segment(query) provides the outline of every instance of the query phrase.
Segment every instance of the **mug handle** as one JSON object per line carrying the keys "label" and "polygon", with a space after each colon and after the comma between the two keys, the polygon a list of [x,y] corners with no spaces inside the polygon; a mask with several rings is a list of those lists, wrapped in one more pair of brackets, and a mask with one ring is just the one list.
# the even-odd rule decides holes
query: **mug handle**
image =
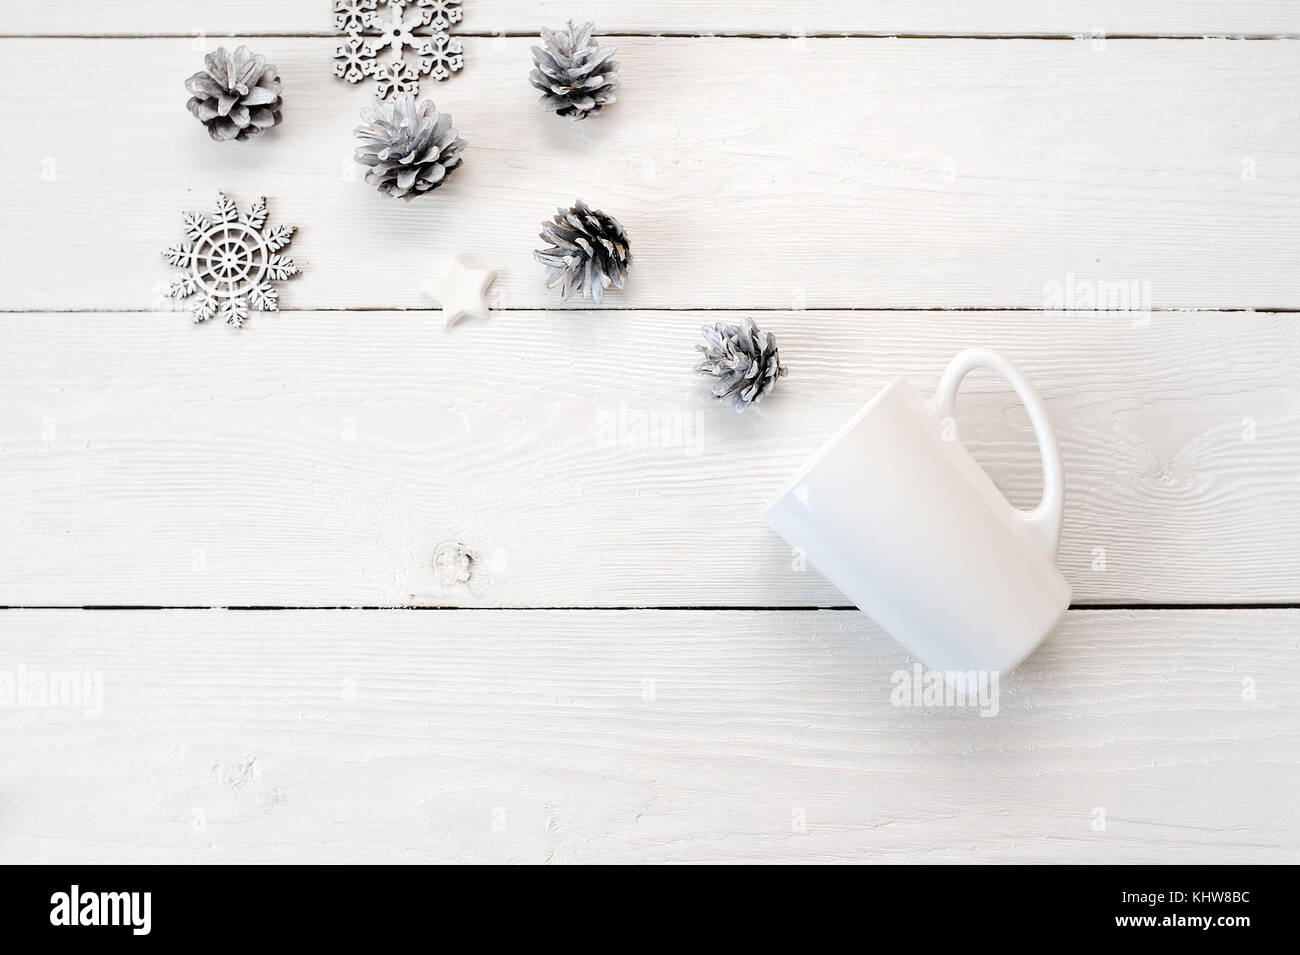
{"label": "mug handle", "polygon": [[1027,411],[1035,432],[1042,462],[1043,488],[1041,501],[1031,510],[1015,509],[1053,561],[1056,557],[1063,517],[1064,497],[1062,462],[1056,438],[1043,404],[1026,379],[1011,362],[991,350],[972,347],[957,354],[942,374],[935,396],[935,405],[941,421],[947,419],[952,422],[953,440],[961,440],[955,431],[955,402],[958,389],[965,376],[976,367],[986,367],[998,373],[1011,384]]}

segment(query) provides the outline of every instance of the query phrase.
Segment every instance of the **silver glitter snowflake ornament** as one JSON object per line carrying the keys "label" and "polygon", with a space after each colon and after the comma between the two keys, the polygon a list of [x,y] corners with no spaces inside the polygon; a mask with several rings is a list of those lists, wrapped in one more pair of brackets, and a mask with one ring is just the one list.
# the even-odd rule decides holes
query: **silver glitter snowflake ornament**
{"label": "silver glitter snowflake ornament", "polygon": [[296,227],[279,225],[267,228],[267,209],[265,197],[259,198],[243,213],[224,193],[218,193],[217,203],[210,217],[199,213],[185,213],[183,217],[187,239],[163,252],[164,261],[183,271],[172,283],[167,294],[177,300],[187,300],[195,321],[199,323],[219,316],[239,328],[248,317],[250,308],[260,311],[278,311],[278,290],[274,283],[288,279],[299,272],[292,260],[278,253],[290,243]]}
{"label": "silver glitter snowflake ornament", "polygon": [[[460,41],[449,34],[450,27],[462,20],[461,0],[334,0],[334,29],[347,38],[336,47],[334,72],[337,77],[355,85],[368,77],[375,77],[377,96],[386,98],[396,93],[418,94],[420,76],[430,76],[439,82],[463,68],[463,49]],[[407,59],[409,51],[415,62]]]}

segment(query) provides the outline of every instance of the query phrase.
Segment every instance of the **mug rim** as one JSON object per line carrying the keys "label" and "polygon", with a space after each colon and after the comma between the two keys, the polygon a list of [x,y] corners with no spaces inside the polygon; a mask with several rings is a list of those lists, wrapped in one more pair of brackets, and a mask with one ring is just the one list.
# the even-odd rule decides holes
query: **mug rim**
{"label": "mug rim", "polygon": [[779,504],[788,498],[814,468],[818,466],[829,453],[887,396],[901,386],[911,387],[906,378],[900,375],[891,380],[869,399],[808,458],[764,507],[762,512],[764,519]]}

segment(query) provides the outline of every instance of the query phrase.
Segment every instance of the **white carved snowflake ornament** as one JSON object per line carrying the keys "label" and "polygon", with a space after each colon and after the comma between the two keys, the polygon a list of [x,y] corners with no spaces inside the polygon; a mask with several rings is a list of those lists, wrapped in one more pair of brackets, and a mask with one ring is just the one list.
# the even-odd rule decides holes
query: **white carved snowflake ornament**
{"label": "white carved snowflake ornament", "polygon": [[197,213],[185,213],[183,217],[187,239],[163,252],[164,261],[183,271],[172,283],[167,294],[177,300],[187,300],[195,321],[199,323],[219,316],[239,328],[248,317],[250,308],[260,311],[278,311],[278,290],[274,283],[288,279],[300,272],[291,259],[278,253],[290,243],[296,227],[276,226],[267,228],[267,209],[265,197],[259,198],[242,214],[225,194],[218,193],[217,203],[210,217]]}
{"label": "white carved snowflake ornament", "polygon": [[[334,0],[334,29],[346,38],[336,46],[334,74],[353,85],[368,77],[375,77],[377,96],[386,98],[395,93],[408,92],[418,95],[420,76],[431,76],[440,82],[463,68],[463,49],[460,40],[450,35],[450,27],[462,20],[461,0]],[[414,56],[414,65],[406,59],[408,51]]]}

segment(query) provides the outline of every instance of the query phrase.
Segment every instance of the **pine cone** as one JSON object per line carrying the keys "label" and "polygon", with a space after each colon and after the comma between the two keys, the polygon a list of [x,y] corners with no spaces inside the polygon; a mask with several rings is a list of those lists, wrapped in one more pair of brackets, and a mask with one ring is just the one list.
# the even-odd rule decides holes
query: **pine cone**
{"label": "pine cone", "polygon": [[440,113],[432,101],[426,100],[417,106],[412,93],[399,93],[390,101],[378,101],[362,109],[361,116],[366,125],[357,128],[354,133],[362,142],[354,156],[358,163],[370,167],[365,173],[365,181],[376,186],[384,195],[408,200],[437,188],[452,170],[461,164],[461,153],[466,144],[452,124],[450,115]]}
{"label": "pine cone", "polygon": [[774,334],[761,332],[750,318],[744,318],[742,325],[724,325],[720,323],[702,327],[706,343],[695,347],[705,355],[695,367],[697,372],[717,378],[712,390],[713,396],[724,399],[730,395],[735,410],[740,413],[752,404],[757,405],[773,388],[778,378],[788,374],[788,369],[781,364]]}
{"label": "pine cone", "polygon": [[534,46],[532,50],[535,66],[530,75],[531,84],[544,92],[541,103],[558,114],[580,120],[597,113],[606,105],[615,102],[614,90],[619,86],[619,63],[608,59],[616,51],[612,48],[599,48],[592,37],[594,23],[590,21],[577,29],[570,20],[567,29],[552,31],[543,28],[541,35],[546,44],[545,48]]}
{"label": "pine cone", "polygon": [[222,47],[205,57],[205,70],[193,74],[186,82],[186,88],[192,95],[186,106],[207,128],[211,138],[217,141],[244,140],[258,136],[281,122],[281,84],[276,67],[267,65],[264,57],[251,53],[245,45],[231,53]]}
{"label": "pine cone", "polygon": [[570,210],[559,209],[552,221],[543,223],[542,239],[552,244],[550,248],[534,251],[535,258],[547,267],[547,287],[560,287],[562,298],[567,300],[575,292],[580,298],[590,295],[598,304],[602,302],[605,290],[611,286],[622,290],[631,261],[630,247],[626,234],[618,221],[598,210],[592,210],[579,199]]}

